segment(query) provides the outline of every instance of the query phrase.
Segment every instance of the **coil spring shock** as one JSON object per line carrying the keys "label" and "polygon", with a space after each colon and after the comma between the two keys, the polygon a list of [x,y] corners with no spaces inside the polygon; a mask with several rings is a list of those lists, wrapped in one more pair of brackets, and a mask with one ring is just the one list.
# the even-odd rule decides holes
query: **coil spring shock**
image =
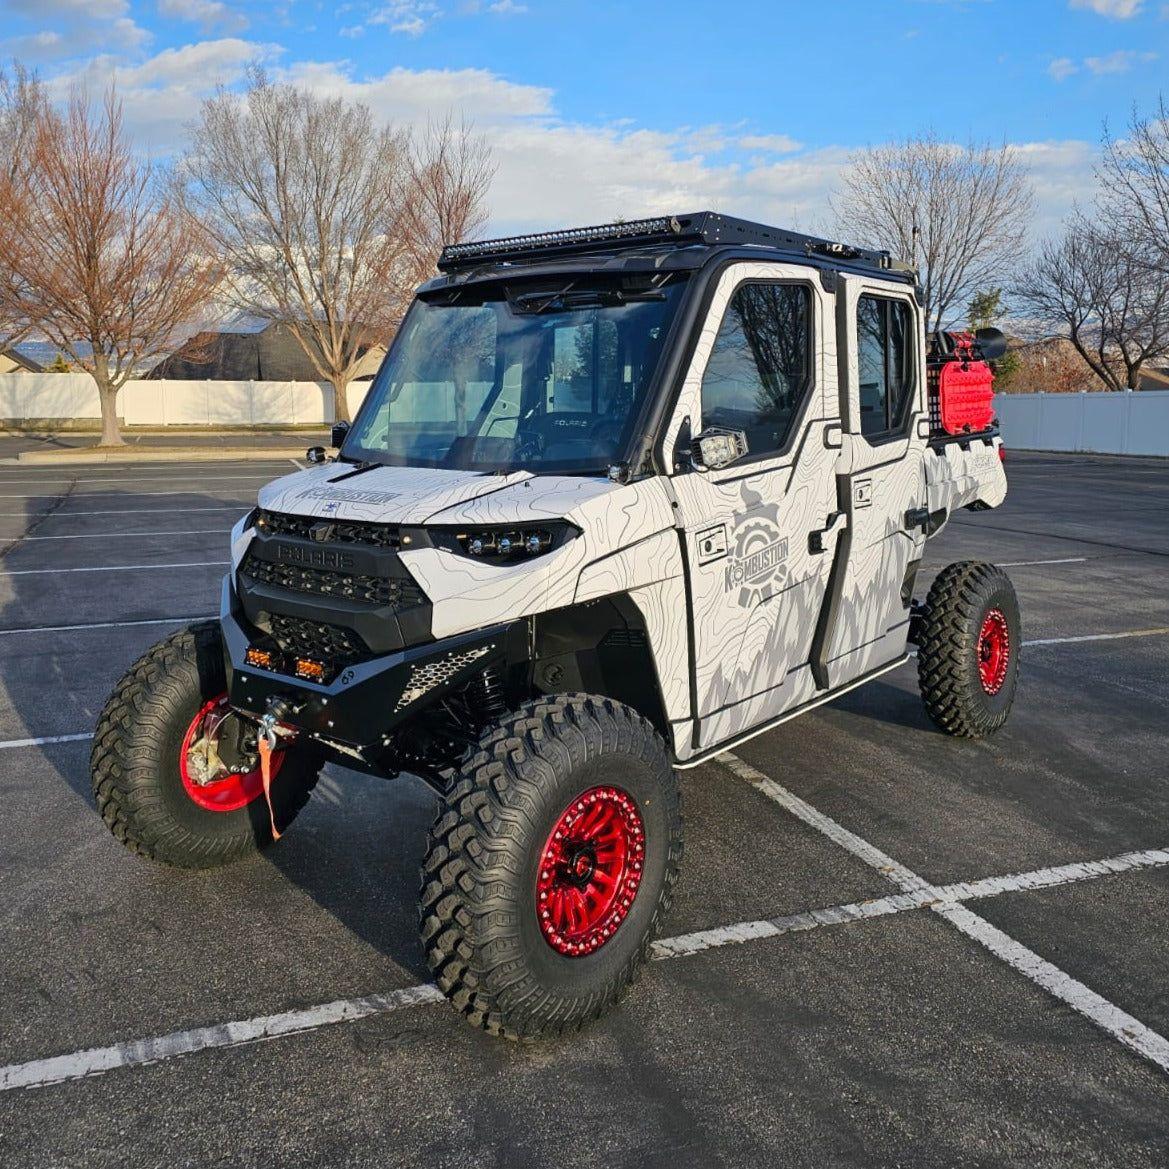
{"label": "coil spring shock", "polygon": [[477,706],[482,713],[484,723],[492,722],[503,716],[507,709],[502,678],[496,668],[488,667],[473,682],[470,689]]}

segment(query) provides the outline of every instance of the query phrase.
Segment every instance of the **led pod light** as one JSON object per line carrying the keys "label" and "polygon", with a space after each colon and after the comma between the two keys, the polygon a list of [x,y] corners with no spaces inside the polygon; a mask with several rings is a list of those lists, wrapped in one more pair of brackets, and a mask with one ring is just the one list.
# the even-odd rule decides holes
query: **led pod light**
{"label": "led pod light", "polygon": [[434,546],[474,559],[499,564],[520,562],[546,553],[562,545],[579,534],[579,529],[565,521],[550,521],[545,523],[440,529],[427,529]]}

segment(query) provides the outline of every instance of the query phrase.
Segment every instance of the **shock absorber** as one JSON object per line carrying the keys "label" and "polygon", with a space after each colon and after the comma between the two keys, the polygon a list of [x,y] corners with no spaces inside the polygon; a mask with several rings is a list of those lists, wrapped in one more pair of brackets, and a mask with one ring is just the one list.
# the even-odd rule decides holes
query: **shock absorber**
{"label": "shock absorber", "polygon": [[491,722],[503,716],[507,709],[502,678],[496,668],[488,667],[471,683],[469,690],[478,713],[482,714],[483,723]]}

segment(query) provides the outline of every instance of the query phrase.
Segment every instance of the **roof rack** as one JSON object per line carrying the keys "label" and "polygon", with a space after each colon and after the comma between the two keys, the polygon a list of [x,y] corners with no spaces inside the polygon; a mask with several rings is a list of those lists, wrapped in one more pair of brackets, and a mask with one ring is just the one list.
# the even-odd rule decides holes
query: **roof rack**
{"label": "roof rack", "polygon": [[839,259],[853,264],[886,270],[909,271],[908,267],[892,259],[887,252],[860,248],[707,211],[671,216],[664,216],[444,246],[437,264],[439,271],[448,272],[484,263],[495,263],[641,247],[656,244],[748,245]]}

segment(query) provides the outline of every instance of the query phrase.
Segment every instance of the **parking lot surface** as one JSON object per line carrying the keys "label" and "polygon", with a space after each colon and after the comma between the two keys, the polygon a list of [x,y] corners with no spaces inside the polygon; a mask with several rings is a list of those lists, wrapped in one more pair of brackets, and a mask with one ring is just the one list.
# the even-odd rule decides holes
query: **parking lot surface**
{"label": "parking lot surface", "polygon": [[946,562],[973,557],[1007,565],[1020,597],[1026,640],[1015,714],[999,736],[978,744],[944,737],[924,717],[911,663],[682,777],[688,834],[680,893],[655,959],[623,1007],[577,1039],[519,1047],[474,1033],[430,989],[415,926],[417,872],[435,799],[420,781],[384,782],[331,767],[292,832],[262,858],[208,874],[170,872],[123,851],[93,812],[86,738],[110,688],[134,658],[171,629],[215,610],[231,524],[290,462],[0,469],[0,1165],[17,1166],[741,1166],[1163,1166],[1169,1163],[1169,992],[1165,964],[1169,887],[1169,466],[1152,460],[1011,455],[1009,501],[993,513],[961,513],[931,545],[919,593]]}

